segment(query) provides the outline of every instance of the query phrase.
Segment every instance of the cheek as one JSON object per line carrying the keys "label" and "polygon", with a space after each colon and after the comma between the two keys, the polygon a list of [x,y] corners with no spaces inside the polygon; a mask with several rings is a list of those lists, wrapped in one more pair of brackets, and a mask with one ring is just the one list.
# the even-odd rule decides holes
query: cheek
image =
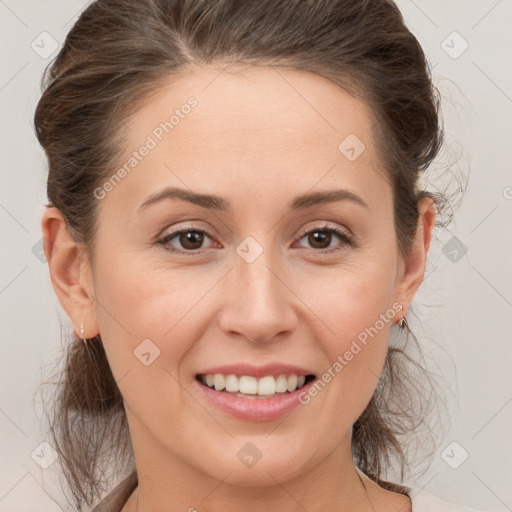
{"label": "cheek", "polygon": [[121,252],[115,253],[104,252],[105,256],[99,259],[95,278],[96,310],[101,337],[114,375],[118,380],[130,372],[130,381],[137,372],[144,370],[140,383],[145,387],[153,386],[154,371],[147,371],[160,367],[165,368],[172,373],[174,362],[178,362],[186,351],[186,338],[174,336],[173,326],[186,314],[187,298],[187,288],[177,283],[171,284],[168,278],[152,275],[134,259]]}
{"label": "cheek", "polygon": [[325,369],[324,378],[329,381],[328,386],[332,386],[332,398],[337,404],[333,406],[332,411],[346,411],[342,414],[335,413],[339,421],[348,419],[349,423],[356,420],[368,403],[376,387],[387,353],[390,328],[397,321],[398,315],[395,299],[395,287],[394,272],[390,262],[382,258],[382,264],[373,264],[369,262],[360,262],[349,269],[345,268],[318,283],[319,291],[314,297],[311,309],[319,312],[318,316],[322,322],[322,334],[317,333],[317,338],[322,344],[322,348],[329,361]]}
{"label": "cheek", "polygon": [[[358,338],[364,343],[365,334],[370,329],[374,337],[387,338],[388,329],[396,319],[396,309],[392,307],[395,300],[395,274],[392,262],[384,258],[380,264],[373,261],[359,261],[355,264],[345,266],[309,283],[311,307],[328,328],[330,343],[333,349],[339,350],[348,349],[347,343]],[[311,289],[317,289],[316,293],[312,294]]]}
{"label": "cheek", "polygon": [[171,272],[150,274],[142,268],[135,270],[135,263],[129,271],[125,260],[124,265],[106,265],[113,270],[100,275],[101,287],[98,293],[98,312],[100,331],[110,367],[117,382],[126,407],[151,429],[155,429],[155,424],[149,420],[157,418],[156,424],[161,425],[163,437],[173,424],[177,429],[176,420],[183,409],[195,410],[183,388],[179,370],[195,340],[201,335],[193,329],[193,311],[189,311],[197,299],[197,290],[184,286],[179,277],[170,281]]}
{"label": "cheek", "polygon": [[117,381],[121,380],[119,387],[127,400],[140,402],[145,410],[148,406],[147,401],[163,399],[156,390],[168,390],[167,396],[180,397],[183,373],[190,373],[188,366],[189,354],[203,334],[210,317],[211,309],[208,305],[213,287],[220,277],[210,270],[201,272],[198,268],[178,269],[163,265],[151,264],[149,258],[134,254],[130,255],[120,251],[107,253],[111,255],[101,259],[97,273],[97,312],[101,335],[112,371]]}

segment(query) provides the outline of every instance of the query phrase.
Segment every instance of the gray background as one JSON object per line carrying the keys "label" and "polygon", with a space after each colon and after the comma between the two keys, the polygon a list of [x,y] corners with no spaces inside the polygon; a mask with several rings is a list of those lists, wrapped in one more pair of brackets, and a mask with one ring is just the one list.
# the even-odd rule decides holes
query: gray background
{"label": "gray background", "polygon": [[[447,146],[434,167],[434,173],[469,173],[469,185],[455,224],[448,230],[438,230],[424,284],[416,299],[416,311],[422,325],[413,319],[411,325],[447,382],[449,411],[452,417],[451,427],[432,459],[431,468],[413,483],[445,499],[489,511],[512,510],[510,430],[512,425],[511,346],[510,340],[512,296],[510,254],[512,243],[510,220],[512,206],[511,145],[512,101],[511,35],[512,5],[510,0],[402,0],[398,2],[409,26],[423,46],[432,65],[436,85],[442,93]],[[33,133],[32,114],[40,93],[39,81],[44,68],[55,55],[40,55],[51,48],[52,39],[58,46],[86,2],[77,0],[0,0],[0,33],[2,56],[0,75],[1,126],[0,251],[0,289],[2,350],[0,360],[0,512],[29,511],[60,511],[57,463],[44,470],[37,461],[51,460],[51,453],[38,446],[46,439],[39,426],[41,413],[36,390],[46,371],[51,367],[61,344],[61,321],[67,330],[72,329],[54,294],[46,263],[36,255],[41,238],[40,220],[45,200],[46,161]]]}

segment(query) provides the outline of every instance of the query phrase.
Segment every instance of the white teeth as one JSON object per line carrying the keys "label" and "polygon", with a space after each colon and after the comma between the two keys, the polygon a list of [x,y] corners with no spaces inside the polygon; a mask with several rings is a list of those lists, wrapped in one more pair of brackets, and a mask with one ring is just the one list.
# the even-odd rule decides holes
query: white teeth
{"label": "white teeth", "polygon": [[268,376],[259,379],[258,384],[258,395],[271,395],[275,394],[276,390],[276,384],[275,380],[273,376]]}
{"label": "white teeth", "polygon": [[297,375],[289,375],[287,381],[287,388],[289,392],[291,392],[297,389],[298,378]]}
{"label": "white teeth", "polygon": [[288,392],[292,392],[303,387],[306,380],[306,376],[290,375],[280,375],[276,378],[271,375],[263,377],[259,379],[251,376],[244,376],[238,377],[233,374],[224,375],[218,374],[211,375],[200,375],[201,382],[209,387],[219,391],[226,390],[224,391],[240,395],[249,395],[268,396]]}
{"label": "white teeth", "polygon": [[214,377],[214,386],[217,391],[224,389],[225,385],[225,379],[223,375],[221,374],[215,374]]}
{"label": "white teeth", "polygon": [[239,380],[239,389],[235,390],[247,394],[257,394],[257,390],[258,382],[255,377],[247,376],[242,376]]}
{"label": "white teeth", "polygon": [[288,391],[287,390],[287,386],[288,388],[287,381],[287,377],[284,375],[280,375],[276,380],[276,392],[280,393]]}
{"label": "white teeth", "polygon": [[225,387],[226,391],[231,392],[237,392],[239,391],[239,387],[238,378],[234,375],[231,374],[226,376],[225,381]]}

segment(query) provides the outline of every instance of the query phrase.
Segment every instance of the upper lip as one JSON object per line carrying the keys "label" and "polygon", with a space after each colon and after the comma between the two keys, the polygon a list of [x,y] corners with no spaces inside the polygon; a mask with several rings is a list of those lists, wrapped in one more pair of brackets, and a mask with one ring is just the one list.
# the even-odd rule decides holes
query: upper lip
{"label": "upper lip", "polygon": [[280,363],[271,363],[261,366],[256,366],[244,363],[237,363],[239,364],[226,365],[207,368],[198,373],[198,375],[204,374],[205,375],[221,374],[226,375],[232,374],[239,377],[244,376],[252,376],[256,378],[272,375],[294,375],[301,376],[314,375],[314,372],[297,366]]}

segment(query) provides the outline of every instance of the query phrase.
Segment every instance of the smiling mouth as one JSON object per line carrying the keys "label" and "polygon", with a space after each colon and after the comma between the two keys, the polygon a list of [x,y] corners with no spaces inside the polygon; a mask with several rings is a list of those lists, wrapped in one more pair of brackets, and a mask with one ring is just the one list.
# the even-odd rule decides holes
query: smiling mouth
{"label": "smiling mouth", "polygon": [[252,399],[278,397],[289,394],[301,389],[310,382],[315,379],[315,375],[298,375],[294,374],[284,375],[270,375],[259,378],[247,375],[237,376],[233,374],[199,374],[195,377],[201,384],[211,389],[221,393],[225,393],[240,397]]}

